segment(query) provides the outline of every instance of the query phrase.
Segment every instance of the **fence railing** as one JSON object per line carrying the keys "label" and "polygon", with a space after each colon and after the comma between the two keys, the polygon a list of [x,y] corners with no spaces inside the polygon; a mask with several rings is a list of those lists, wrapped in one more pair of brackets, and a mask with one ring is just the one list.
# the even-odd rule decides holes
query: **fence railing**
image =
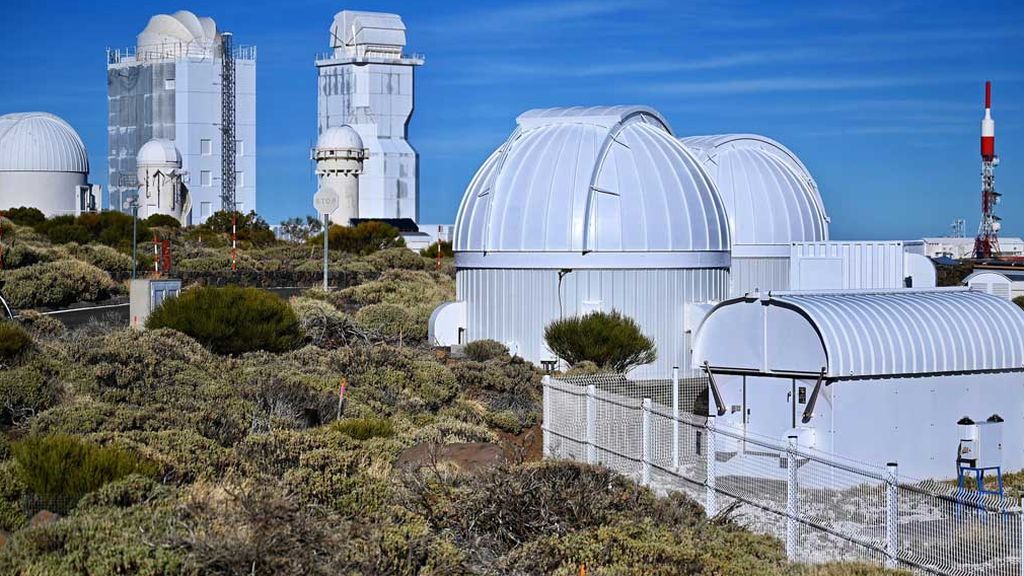
{"label": "fence railing", "polygon": [[706,405],[706,383],[701,379],[680,379],[676,373],[671,380],[630,381],[620,376],[598,375],[561,379],[544,378],[544,456],[606,466],[657,490],[684,490],[703,503],[709,517],[730,510],[746,527],[782,538],[790,560],[811,563],[858,561],[948,576],[1024,575],[1022,503],[938,482],[923,482],[900,477],[897,462],[880,467],[801,447],[795,436],[780,440],[752,435],[694,413],[689,407]]}

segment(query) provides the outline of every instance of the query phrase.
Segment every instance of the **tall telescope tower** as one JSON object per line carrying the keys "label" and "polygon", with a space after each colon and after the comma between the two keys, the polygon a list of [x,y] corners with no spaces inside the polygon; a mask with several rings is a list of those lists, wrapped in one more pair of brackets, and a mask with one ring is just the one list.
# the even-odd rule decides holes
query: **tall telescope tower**
{"label": "tall telescope tower", "polygon": [[991,114],[991,82],[986,81],[985,88],[985,114],[981,124],[982,188],[982,215],[978,233],[975,241],[974,256],[977,260],[990,258],[999,253],[998,235],[1001,225],[1000,219],[995,213],[995,208],[999,201],[1001,195],[995,190],[995,182],[994,169],[998,164],[999,160],[995,153],[995,124]]}

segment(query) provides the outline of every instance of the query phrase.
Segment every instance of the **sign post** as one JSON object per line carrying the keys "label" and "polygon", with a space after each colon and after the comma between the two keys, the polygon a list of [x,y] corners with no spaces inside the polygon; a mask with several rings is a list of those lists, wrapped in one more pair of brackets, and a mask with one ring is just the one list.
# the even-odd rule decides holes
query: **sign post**
{"label": "sign post", "polygon": [[327,188],[320,188],[314,196],[314,206],[321,215],[323,219],[323,288],[325,292],[328,290],[328,250],[330,218],[330,214],[339,208],[340,204],[340,199],[337,193],[333,189]]}

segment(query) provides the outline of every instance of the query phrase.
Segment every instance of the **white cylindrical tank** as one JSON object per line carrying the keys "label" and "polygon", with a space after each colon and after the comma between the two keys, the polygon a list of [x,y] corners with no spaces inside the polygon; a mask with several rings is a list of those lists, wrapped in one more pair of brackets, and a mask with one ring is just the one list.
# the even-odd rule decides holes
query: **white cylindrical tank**
{"label": "white cylindrical tank", "polygon": [[182,182],[182,157],[172,141],[166,139],[158,138],[147,141],[139,150],[137,156],[137,176],[139,184],[139,218],[146,218],[155,214],[164,214],[175,218],[184,226],[187,222],[191,206],[186,188]]}
{"label": "white cylindrical tank", "polygon": [[47,216],[72,215],[94,208],[95,200],[91,198],[92,192],[87,180],[89,165],[86,149],[77,132],[65,121],[55,115],[40,112],[6,114],[0,117],[0,210],[24,206],[37,208]]}
{"label": "white cylindrical tank", "polygon": [[359,217],[359,177],[363,169],[363,162],[368,155],[360,136],[350,125],[328,128],[321,134],[312,155],[316,163],[316,171],[320,188],[335,190],[339,197],[339,208],[331,214],[331,222],[347,226],[351,220]]}

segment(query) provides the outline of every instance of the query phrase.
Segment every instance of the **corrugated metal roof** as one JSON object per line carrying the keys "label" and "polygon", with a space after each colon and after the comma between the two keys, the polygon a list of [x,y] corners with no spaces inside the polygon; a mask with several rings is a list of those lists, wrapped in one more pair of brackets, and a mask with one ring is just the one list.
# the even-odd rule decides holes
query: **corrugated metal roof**
{"label": "corrugated metal roof", "polygon": [[1024,311],[1004,298],[960,288],[922,290],[806,292],[773,293],[760,298],[738,298],[718,305],[699,328],[694,344],[696,366],[708,361],[713,367],[765,373],[816,373],[824,365],[827,377],[851,379],[911,375],[926,375],[1024,370]]}
{"label": "corrugated metal roof", "polygon": [[715,181],[727,209],[731,227],[734,255],[756,255],[756,249],[744,248],[760,245],[778,245],[793,242],[828,240],[828,222],[823,203],[813,178],[798,157],[781,144],[769,138],[753,134],[726,134],[682,138],[683,143],[693,151]]}
{"label": "corrugated metal roof", "polygon": [[[659,267],[687,267],[728,264],[729,233],[724,206],[709,176],[689,151],[675,139],[661,116],[651,108],[632,106],[532,110],[519,116],[517,130],[484,163],[467,188],[456,220],[455,245],[457,265],[470,262],[466,253],[486,254],[490,264],[531,268],[541,259],[551,266],[577,267],[601,261],[602,267],[644,268],[644,258],[658,253]],[[501,254],[545,254],[549,256],[520,264]],[[700,257],[687,258],[687,254],[701,253]]]}
{"label": "corrugated metal roof", "polygon": [[64,120],[52,114],[41,112],[29,112],[7,114],[0,117],[0,171],[40,171],[89,173],[88,158],[84,144],[75,130]]}

